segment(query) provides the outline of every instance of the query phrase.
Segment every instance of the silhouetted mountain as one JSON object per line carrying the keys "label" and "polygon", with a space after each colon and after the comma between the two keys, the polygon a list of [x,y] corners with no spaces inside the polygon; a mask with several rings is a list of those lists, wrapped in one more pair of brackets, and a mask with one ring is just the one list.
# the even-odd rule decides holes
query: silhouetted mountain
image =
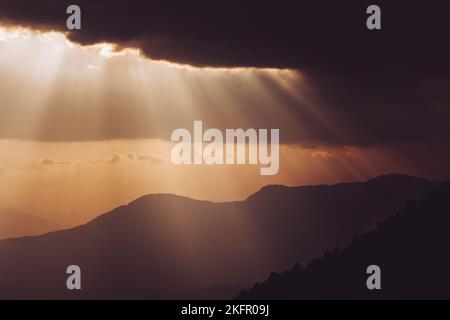
{"label": "silhouetted mountain", "polygon": [[[396,215],[379,224],[376,230],[371,231],[364,235],[355,237],[351,245],[342,250],[338,249],[325,253],[324,257],[311,260],[303,269],[300,264],[296,264],[292,270],[281,273],[272,273],[268,280],[261,284],[256,284],[251,290],[241,292],[239,299],[294,299],[317,298],[381,298],[385,299],[400,298],[450,298],[450,246],[450,184],[446,184],[430,192],[425,198],[417,202],[411,202]],[[381,290],[368,290],[366,285],[367,277],[366,270],[369,265],[378,265],[381,269]]]}
{"label": "silhouetted mountain", "polygon": [[36,217],[22,212],[10,207],[7,207],[0,210],[0,239],[12,238],[37,235],[43,234],[60,229],[62,228],[55,223],[45,219]]}
{"label": "silhouetted mountain", "polygon": [[[406,205],[409,200],[418,199],[442,183],[400,175],[388,175],[364,182],[346,183],[334,185],[299,187],[267,186],[243,202],[215,203],[166,194],[144,196],[97,218],[86,225],[37,237],[0,241],[0,298],[157,298],[190,297],[192,292],[204,292],[208,299],[208,292],[196,289],[213,287],[218,284],[246,284],[265,279],[271,270],[283,270],[298,261],[303,263],[321,254],[324,250],[348,244],[355,232],[363,232],[370,229]],[[82,290],[77,292],[66,290],[66,267],[73,264],[78,265],[82,268]]]}

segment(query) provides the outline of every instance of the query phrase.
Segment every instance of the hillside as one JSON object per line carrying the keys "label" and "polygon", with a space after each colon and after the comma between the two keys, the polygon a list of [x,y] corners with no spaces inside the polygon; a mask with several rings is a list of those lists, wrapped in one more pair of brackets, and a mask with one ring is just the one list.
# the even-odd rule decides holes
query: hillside
{"label": "hillside", "polygon": [[[148,195],[100,216],[86,225],[37,237],[0,241],[0,298],[156,298],[189,297],[196,291],[195,297],[200,298],[199,292],[212,292],[206,288],[243,285],[265,279],[272,270],[283,270],[298,262],[304,263],[330,249],[348,244],[355,232],[363,232],[370,229],[405,206],[408,201],[421,198],[431,189],[442,183],[400,175],[388,175],[367,181],[332,185],[297,187],[267,186],[243,202],[215,203],[195,200],[173,195]],[[65,289],[66,267],[72,264],[80,265],[83,273],[83,291],[70,292]],[[223,298],[230,298],[238,294],[238,290],[233,296],[229,291]]]}
{"label": "hillside", "polygon": [[[324,257],[312,261],[304,267],[297,263],[292,270],[281,273],[272,273],[269,279],[261,284],[255,285],[251,290],[242,292],[239,296],[240,299],[294,299],[317,298],[361,298],[365,299],[376,298],[386,299],[401,298],[433,298],[448,299],[450,295],[450,260],[449,251],[450,235],[448,231],[450,226],[450,183],[432,191],[422,200],[410,203],[396,215],[379,225],[377,229],[364,235],[355,237],[351,245],[344,249],[327,252]],[[381,290],[368,290],[366,286],[366,267],[373,264],[381,267]]]}

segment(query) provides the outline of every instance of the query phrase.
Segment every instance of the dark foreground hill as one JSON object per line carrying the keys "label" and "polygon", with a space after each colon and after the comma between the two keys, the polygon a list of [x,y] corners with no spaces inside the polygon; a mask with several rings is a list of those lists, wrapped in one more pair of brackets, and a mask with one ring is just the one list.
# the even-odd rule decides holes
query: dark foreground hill
{"label": "dark foreground hill", "polygon": [[[247,284],[265,279],[272,270],[283,270],[297,262],[304,263],[322,254],[325,250],[350,243],[354,233],[367,231],[405,206],[408,201],[420,198],[442,183],[400,175],[389,175],[362,182],[303,187],[267,186],[243,202],[213,203],[171,195],[149,195],[109,212],[82,226],[41,236],[0,241],[0,298],[210,298],[229,298],[238,295],[225,288],[242,288]],[[73,264],[82,267],[82,291],[68,291],[66,287],[66,267]]]}
{"label": "dark foreground hill", "polygon": [[[255,285],[250,291],[240,293],[240,299],[294,299],[317,298],[380,298],[384,299],[403,298],[429,298],[450,299],[450,183],[432,191],[422,200],[410,203],[396,215],[379,225],[377,229],[361,236],[355,237],[352,243],[347,248],[326,253],[324,257],[315,259],[303,268],[298,264],[290,271],[282,273],[272,273],[269,279],[263,283]],[[368,290],[366,284],[367,277],[366,268],[374,264],[381,268],[381,290]]]}

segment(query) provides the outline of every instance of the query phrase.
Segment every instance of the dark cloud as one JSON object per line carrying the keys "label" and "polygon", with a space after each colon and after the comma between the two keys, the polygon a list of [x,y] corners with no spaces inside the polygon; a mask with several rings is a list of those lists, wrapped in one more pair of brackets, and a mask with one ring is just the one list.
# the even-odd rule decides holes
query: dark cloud
{"label": "dark cloud", "polygon": [[338,77],[317,75],[307,78],[310,85],[316,89],[316,93],[310,98],[315,102],[314,107],[318,112],[325,115],[338,129],[336,131],[324,126],[302,108],[290,107],[296,119],[302,119],[305,127],[310,126],[311,136],[303,141],[314,141],[324,143],[360,146],[385,145],[397,143],[450,141],[450,127],[447,122],[450,117],[450,91],[445,88],[450,88],[450,77],[424,78],[420,80],[398,81],[386,78],[374,83],[374,79],[366,79],[358,77]]}
{"label": "dark cloud", "polygon": [[[77,0],[77,4],[82,8],[82,30],[72,32],[69,38],[84,44],[105,41],[140,47],[148,57],[205,66],[249,66],[295,68],[307,71],[363,75],[386,74],[398,77],[428,75],[449,75],[450,65],[447,60],[450,55],[448,14],[449,10],[448,1],[393,1],[381,0],[374,2],[382,8],[382,30],[370,31],[366,28],[366,8],[374,1],[358,0],[339,1],[329,0],[307,1],[183,1],[143,1]],[[73,2],[57,0],[1,0],[0,5],[0,17],[19,23],[65,31],[66,7]]]}
{"label": "dark cloud", "polygon": [[[136,127],[148,106],[138,107],[129,106],[126,114],[121,114],[123,109],[113,101],[108,106],[109,132],[97,132],[97,123],[83,116],[83,129],[59,107],[36,139],[45,140],[91,140],[119,138],[168,138],[173,128],[184,127],[190,128],[193,120],[204,119],[208,127],[224,128],[228,127],[281,128],[281,141],[308,144],[332,144],[365,146],[398,143],[441,141],[448,142],[450,135],[450,81],[449,5],[443,1],[371,1],[359,0],[337,1],[333,0],[301,1],[135,1],[78,0],[82,10],[82,30],[69,33],[72,40],[87,44],[103,41],[114,42],[124,46],[138,46],[149,57],[202,66],[241,66],[290,68],[299,69],[314,92],[308,94],[308,102],[297,101],[271,78],[260,74],[258,78],[266,90],[276,95],[278,105],[256,105],[243,91],[248,90],[241,82],[223,84],[240,103],[239,108],[219,108],[212,93],[209,106],[202,106],[182,120],[172,115],[180,112],[177,106],[168,103],[161,112],[157,130],[149,126]],[[65,31],[65,9],[71,2],[55,0],[1,0],[0,5],[0,17],[16,23]],[[374,2],[382,8],[382,30],[370,31],[365,28],[366,7]],[[0,130],[3,137],[30,138],[27,134],[18,133],[5,124]],[[278,109],[288,112],[296,126],[288,126],[273,111]],[[224,112],[219,120],[213,114],[214,109]],[[238,120],[239,115],[247,115],[245,122]],[[194,87],[189,92],[197,93],[199,89]],[[13,129],[17,131],[24,126],[17,125]],[[82,111],[89,115],[89,107]],[[297,90],[306,95],[301,87]]]}

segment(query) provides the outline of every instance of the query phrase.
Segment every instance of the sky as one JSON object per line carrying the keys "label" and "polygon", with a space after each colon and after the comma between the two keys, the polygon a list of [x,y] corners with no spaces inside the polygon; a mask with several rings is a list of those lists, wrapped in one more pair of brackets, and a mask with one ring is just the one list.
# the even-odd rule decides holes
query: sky
{"label": "sky", "polygon": [[[450,65],[447,60],[450,53],[444,3],[425,7],[416,3],[379,1],[382,9],[382,30],[370,31],[365,27],[365,1],[280,2],[276,5],[250,1],[239,5],[227,2],[176,1],[172,3],[156,1],[77,1],[82,10],[82,30],[67,31],[65,9],[70,3],[54,0],[16,1],[2,0],[0,5],[0,206],[12,206],[66,225],[77,224],[148,193],[172,193],[213,201],[242,200],[266,184],[307,185],[369,179],[377,175],[395,172],[444,180],[450,179],[450,125]],[[192,128],[193,120],[202,120],[206,128],[280,128],[280,170],[276,176],[261,176],[257,165],[188,165],[176,166],[170,162],[171,132],[177,128]]]}

